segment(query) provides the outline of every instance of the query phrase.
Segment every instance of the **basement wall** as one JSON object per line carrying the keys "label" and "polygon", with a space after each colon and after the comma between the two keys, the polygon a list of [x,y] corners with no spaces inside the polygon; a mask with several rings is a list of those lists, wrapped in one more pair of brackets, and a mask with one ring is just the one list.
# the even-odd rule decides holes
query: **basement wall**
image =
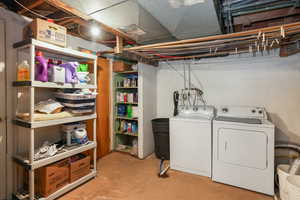
{"label": "basement wall", "polygon": [[[277,57],[278,53],[272,52],[270,56],[259,57],[251,57],[247,55],[240,56],[236,55],[228,57],[218,58],[202,59],[191,65],[192,69],[192,79],[194,84],[205,92],[205,98],[209,105],[237,105],[260,106],[266,107],[271,120],[276,125],[276,141],[288,141],[300,143],[300,54],[284,58]],[[183,78],[165,63],[161,63],[157,75],[157,111],[158,117],[170,117],[173,113],[173,102],[172,95],[175,90],[179,90],[183,88]],[[183,75],[183,66],[182,61],[178,62],[168,62]],[[202,83],[201,87],[197,79]]]}
{"label": "basement wall", "polygon": [[[16,166],[12,159],[16,146],[14,143],[14,134],[16,127],[11,123],[14,118],[15,114],[16,95],[15,94],[16,88],[12,87],[12,83],[16,78],[16,72],[17,64],[15,59],[16,57],[16,50],[12,48],[13,43],[17,42],[22,40],[22,31],[23,27],[29,23],[30,19],[21,16],[0,7],[0,20],[3,20],[5,24],[6,52],[6,61],[5,66],[6,70],[6,74],[7,102],[8,102],[7,109],[7,166],[7,198],[10,199],[11,198],[11,194],[15,188],[16,180],[17,177],[14,177],[14,173],[17,176],[14,172]],[[111,49],[103,45],[102,45],[71,36],[68,36],[67,41],[68,47],[72,47],[74,49],[81,47],[89,49],[95,51],[100,51],[107,50]],[[1,180],[0,184],[5,183],[5,180]]]}

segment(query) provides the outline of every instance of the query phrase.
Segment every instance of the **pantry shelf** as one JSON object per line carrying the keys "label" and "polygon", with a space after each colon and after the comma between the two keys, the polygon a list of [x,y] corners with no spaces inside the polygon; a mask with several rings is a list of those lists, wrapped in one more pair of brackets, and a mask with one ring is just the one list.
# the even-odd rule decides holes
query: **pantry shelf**
{"label": "pantry shelf", "polygon": [[126,135],[138,137],[138,133],[134,133],[124,132],[118,132],[117,130],[116,134],[122,135]]}
{"label": "pantry shelf", "polygon": [[116,89],[138,89],[138,87],[116,87]]}
{"label": "pantry shelf", "polygon": [[13,84],[14,87],[32,87],[49,88],[58,88],[56,89],[63,88],[86,89],[96,89],[97,87],[96,85],[86,84],[76,84],[66,83],[62,84],[51,82],[32,81],[14,81]]}
{"label": "pantry shelf", "polygon": [[138,118],[133,118],[123,117],[117,116],[116,119],[127,120],[138,121]]}
{"label": "pantry shelf", "polygon": [[55,162],[72,156],[83,152],[94,148],[97,146],[96,142],[92,141],[91,140],[88,144],[72,146],[71,147],[67,147],[62,150],[57,154],[53,156],[35,161],[31,164],[29,164],[29,159],[25,157],[19,155],[15,155],[14,158],[16,161],[16,162],[20,164],[26,168],[30,170],[33,170],[47,165]]}
{"label": "pantry shelf", "polygon": [[27,128],[39,128],[43,127],[59,125],[67,123],[82,121],[88,120],[95,119],[97,118],[97,114],[92,114],[90,115],[86,115],[73,117],[60,119],[55,120],[39,121],[33,122],[29,122],[24,120],[18,119],[16,119],[13,121],[16,125]]}
{"label": "pantry shelf", "polygon": [[118,102],[115,104],[123,104],[134,105],[138,105],[138,103],[134,102],[133,103],[127,102]]}

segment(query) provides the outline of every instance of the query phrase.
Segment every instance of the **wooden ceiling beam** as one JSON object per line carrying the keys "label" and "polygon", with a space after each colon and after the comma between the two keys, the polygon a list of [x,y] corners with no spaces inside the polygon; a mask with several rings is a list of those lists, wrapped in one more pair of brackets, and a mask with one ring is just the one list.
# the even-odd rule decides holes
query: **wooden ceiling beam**
{"label": "wooden ceiling beam", "polygon": [[[43,4],[44,2],[44,0],[38,0],[34,2],[29,5],[25,6],[29,9],[33,9]],[[23,9],[18,12],[18,14],[22,15],[23,14],[27,12],[28,10],[23,8]]]}
{"label": "wooden ceiling beam", "polygon": [[123,32],[108,26],[96,20],[95,20],[91,17],[66,4],[59,0],[44,0],[44,1],[53,6],[65,12],[75,16],[85,21],[87,21],[94,20],[102,29],[104,31],[120,37],[128,41],[136,42],[134,39],[127,34]]}

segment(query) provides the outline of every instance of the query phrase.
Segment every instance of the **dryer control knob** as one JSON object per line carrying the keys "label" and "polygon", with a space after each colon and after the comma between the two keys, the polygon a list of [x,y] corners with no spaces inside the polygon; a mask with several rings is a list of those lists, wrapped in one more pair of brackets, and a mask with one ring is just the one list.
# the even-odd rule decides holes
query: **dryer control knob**
{"label": "dryer control knob", "polygon": [[256,113],[256,109],[255,111],[253,108],[252,113]]}
{"label": "dryer control knob", "polygon": [[228,108],[222,108],[222,112],[225,113],[227,113],[228,112]]}

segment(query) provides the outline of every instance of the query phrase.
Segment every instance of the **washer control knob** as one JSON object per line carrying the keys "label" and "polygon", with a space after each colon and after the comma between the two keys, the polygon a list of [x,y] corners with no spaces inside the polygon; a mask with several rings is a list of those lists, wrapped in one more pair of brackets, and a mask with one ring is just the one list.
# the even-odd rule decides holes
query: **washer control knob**
{"label": "washer control knob", "polygon": [[222,108],[222,112],[225,113],[227,113],[228,112],[228,108]]}
{"label": "washer control knob", "polygon": [[256,113],[256,109],[255,111],[253,108],[252,113]]}

